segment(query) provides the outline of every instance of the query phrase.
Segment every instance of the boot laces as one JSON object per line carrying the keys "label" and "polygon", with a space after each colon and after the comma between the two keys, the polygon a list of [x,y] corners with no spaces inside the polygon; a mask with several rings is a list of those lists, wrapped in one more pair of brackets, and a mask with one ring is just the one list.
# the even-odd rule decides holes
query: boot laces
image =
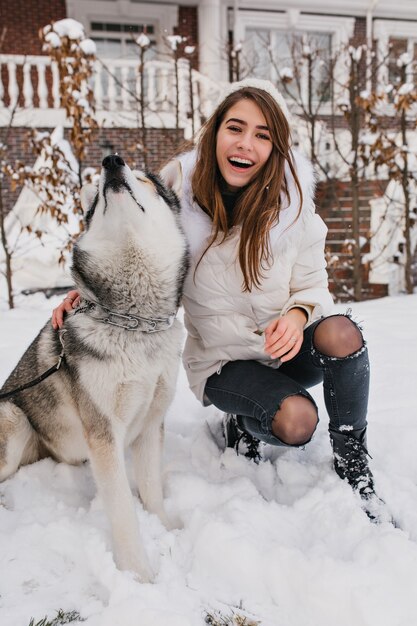
{"label": "boot laces", "polygon": [[257,464],[261,461],[262,457],[259,448],[260,444],[260,440],[254,437],[245,431],[241,431],[237,440],[234,446],[237,454],[239,454],[239,446],[242,442],[246,447],[244,454],[244,456],[252,460]]}
{"label": "boot laces", "polygon": [[345,443],[346,451],[344,455],[336,454],[335,459],[337,464],[337,468],[344,478],[346,478],[351,486],[359,491],[360,495],[364,498],[371,497],[374,493],[373,477],[368,465],[367,457],[372,458],[364,444],[359,440],[352,436],[348,436]]}

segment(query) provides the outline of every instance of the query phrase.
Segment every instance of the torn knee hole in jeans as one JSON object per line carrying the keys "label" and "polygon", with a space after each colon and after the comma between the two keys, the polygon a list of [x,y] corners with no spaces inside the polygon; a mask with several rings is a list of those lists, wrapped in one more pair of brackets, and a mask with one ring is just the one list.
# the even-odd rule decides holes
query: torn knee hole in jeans
{"label": "torn knee hole in jeans", "polygon": [[318,410],[317,405],[311,396],[303,390],[298,391],[293,393],[290,393],[283,398],[282,398],[280,403],[277,407],[272,417],[270,417],[271,421],[279,417],[279,413],[282,409],[282,404],[289,398],[304,398],[309,401],[310,404],[312,404],[317,414]]}
{"label": "torn knee hole in jeans", "polygon": [[[321,319],[314,330],[313,335],[311,351],[312,356],[318,358],[320,365],[324,365],[330,361],[343,361],[347,359],[355,359],[365,352],[367,348],[366,342],[363,336],[361,326],[351,317],[351,308],[345,313],[336,314]],[[349,324],[331,323],[335,318],[349,320]],[[342,352],[338,355],[338,350]]]}
{"label": "torn knee hole in jeans", "polygon": [[[271,421],[271,433],[288,445],[303,445],[309,441],[317,426],[319,420],[317,408],[314,401],[307,395],[302,392],[286,396],[282,401],[280,406],[274,415]],[[285,400],[290,397],[298,400],[283,407]]]}
{"label": "torn knee hole in jeans", "polygon": [[327,362],[332,361],[338,362],[343,361],[355,359],[365,352],[367,348],[366,342],[364,340],[363,346],[353,353],[343,357],[339,357],[326,355],[321,353],[318,349],[313,347],[312,354],[319,358],[320,364],[325,365]]}

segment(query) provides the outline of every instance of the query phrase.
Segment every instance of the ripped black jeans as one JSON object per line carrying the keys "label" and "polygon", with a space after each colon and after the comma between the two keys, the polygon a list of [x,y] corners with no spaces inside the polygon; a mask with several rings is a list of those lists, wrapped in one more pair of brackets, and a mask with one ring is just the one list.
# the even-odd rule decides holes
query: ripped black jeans
{"label": "ripped black jeans", "polygon": [[291,446],[276,437],[272,431],[272,422],[284,399],[290,396],[299,394],[311,400],[316,407],[316,403],[306,389],[323,381],[325,404],[330,418],[329,429],[347,431],[365,428],[368,402],[370,372],[367,347],[363,340],[362,348],[349,356],[341,358],[328,356],[320,353],[314,345],[313,339],[315,329],[323,319],[319,319],[305,329],[303,343],[299,352],[294,358],[275,369],[252,360],[233,361],[224,365],[220,373],[215,373],[206,382],[205,393],[211,403],[223,411],[237,415],[238,422],[241,428],[260,440],[273,445]]}

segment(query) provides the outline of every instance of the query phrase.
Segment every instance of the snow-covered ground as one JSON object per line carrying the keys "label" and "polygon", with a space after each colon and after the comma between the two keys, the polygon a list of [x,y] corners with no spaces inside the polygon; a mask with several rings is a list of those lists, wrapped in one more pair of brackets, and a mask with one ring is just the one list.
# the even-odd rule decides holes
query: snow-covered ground
{"label": "snow-covered ground", "polygon": [[[79,611],[87,626],[202,626],[206,610],[220,610],[225,617],[234,611],[258,621],[264,626],[416,626],[417,620],[417,424],[417,295],[378,300],[352,305],[355,318],[362,321],[371,354],[372,384],[369,416],[369,444],[377,487],[403,529],[371,524],[348,486],[332,472],[326,415],[319,387],[312,390],[322,413],[317,435],[305,451],[280,449],[273,462],[267,461],[257,466],[229,450],[222,454],[211,437],[205,420],[215,418],[215,409],[202,409],[188,390],[183,370],[180,375],[176,397],[167,417],[165,488],[167,509],[180,528],[167,532],[156,517],[145,512],[137,500],[137,515],[154,569],[158,572],[155,583],[142,585],[115,568],[110,547],[108,525],[95,489],[89,466],[72,467],[46,460],[21,469],[0,486],[0,625],[5,626],[28,626],[31,618],[54,617],[58,609]],[[18,308],[11,312],[0,302],[0,381],[4,379],[57,302],[37,295],[18,300]]]}

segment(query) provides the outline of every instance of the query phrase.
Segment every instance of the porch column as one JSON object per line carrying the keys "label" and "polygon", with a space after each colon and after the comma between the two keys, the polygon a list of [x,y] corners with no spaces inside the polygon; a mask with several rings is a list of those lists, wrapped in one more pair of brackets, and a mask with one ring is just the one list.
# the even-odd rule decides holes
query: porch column
{"label": "porch column", "polygon": [[226,56],[226,42],[223,36],[224,29],[221,23],[221,0],[200,0],[198,8],[199,49],[200,71],[214,80],[225,80],[226,77],[222,75],[223,73],[224,60]]}

